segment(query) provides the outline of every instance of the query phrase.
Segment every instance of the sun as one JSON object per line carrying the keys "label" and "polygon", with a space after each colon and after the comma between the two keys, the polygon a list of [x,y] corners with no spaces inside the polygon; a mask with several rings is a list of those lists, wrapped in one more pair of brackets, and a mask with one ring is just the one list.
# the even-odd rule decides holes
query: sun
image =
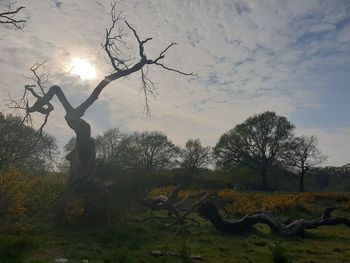
{"label": "sun", "polygon": [[77,57],[75,58],[73,58],[68,68],[70,73],[74,75],[78,75],[79,76],[81,80],[90,80],[95,78],[96,76],[96,69],[92,63],[89,60]]}

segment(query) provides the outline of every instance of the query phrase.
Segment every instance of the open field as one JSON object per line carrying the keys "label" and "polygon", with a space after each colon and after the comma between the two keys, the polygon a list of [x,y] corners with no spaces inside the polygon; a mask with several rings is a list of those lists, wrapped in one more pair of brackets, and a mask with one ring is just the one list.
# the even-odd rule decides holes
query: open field
{"label": "open field", "polygon": [[[196,220],[200,221],[200,226],[189,224],[187,234],[175,234],[177,227],[166,227],[166,221],[153,220],[139,223],[140,220],[153,216],[166,214],[162,212],[151,212],[144,208],[139,207],[131,210],[120,218],[109,224],[96,226],[76,224],[56,224],[53,213],[45,214],[41,213],[30,216],[28,234],[22,237],[7,235],[2,236],[0,242],[0,262],[53,262],[58,258],[66,258],[71,262],[83,262],[83,259],[87,259],[91,262],[192,262],[187,256],[200,254],[203,258],[203,262],[271,262],[271,248],[277,243],[284,247],[284,253],[294,262],[349,262],[350,256],[350,229],[344,226],[322,227],[318,229],[306,231],[302,236],[287,238],[271,233],[268,227],[258,224],[255,229],[241,236],[231,236],[220,233],[208,222],[196,216]],[[350,212],[344,204],[348,203],[349,194],[304,194],[304,200],[300,195],[240,193],[222,189],[227,198],[240,197],[250,208],[248,199],[253,199],[263,204],[272,198],[280,201],[274,201],[289,204],[292,197],[298,197],[304,205],[292,205],[276,211],[279,218],[284,219],[289,217],[310,219],[320,216],[324,208],[331,205],[342,206],[334,215],[350,218]],[[149,254],[156,250],[167,252],[174,252],[184,257],[165,256],[157,258]],[[156,192],[167,191],[159,188]],[[232,215],[236,218],[240,216]]]}

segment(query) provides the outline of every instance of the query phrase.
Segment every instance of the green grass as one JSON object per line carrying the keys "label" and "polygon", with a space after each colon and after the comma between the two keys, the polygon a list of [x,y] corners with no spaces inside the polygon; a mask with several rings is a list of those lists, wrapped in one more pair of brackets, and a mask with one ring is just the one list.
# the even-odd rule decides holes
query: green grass
{"label": "green grass", "polygon": [[[284,237],[273,234],[266,226],[258,225],[251,231],[241,236],[226,235],[218,232],[207,222],[199,218],[200,226],[188,226],[189,234],[175,234],[176,227],[165,227],[166,222],[154,221],[148,221],[142,224],[133,222],[135,218],[147,218],[149,214],[141,212],[132,215],[129,222],[116,221],[107,225],[87,226],[75,224],[69,225],[57,225],[52,215],[31,217],[29,236],[25,238],[19,238],[15,236],[0,236],[0,262],[27,262],[31,263],[52,262],[57,258],[68,258],[70,262],[81,262],[84,258],[94,263],[103,262],[191,262],[185,255],[202,255],[204,262],[272,262],[271,247],[278,242],[283,248],[283,253],[289,256],[292,262],[350,262],[350,229],[344,226],[322,227],[318,229],[306,231],[303,235],[291,238]],[[183,259],[171,256],[155,258],[149,254],[155,250],[184,254]],[[315,214],[309,216],[309,211],[291,211],[283,217],[293,216],[306,216],[314,218]],[[321,211],[322,207],[310,207],[310,211]],[[338,212],[343,216],[350,217],[350,213]]]}

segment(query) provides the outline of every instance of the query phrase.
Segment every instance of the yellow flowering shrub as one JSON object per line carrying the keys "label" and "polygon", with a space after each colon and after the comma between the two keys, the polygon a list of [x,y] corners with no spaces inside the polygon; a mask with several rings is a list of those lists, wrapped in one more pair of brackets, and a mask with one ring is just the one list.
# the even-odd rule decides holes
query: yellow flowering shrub
{"label": "yellow flowering shrub", "polygon": [[[240,192],[229,189],[223,189],[215,192],[217,199],[226,210],[228,212],[238,216],[243,216],[256,211],[267,210],[277,213],[285,212],[294,208],[304,208],[306,205],[323,202],[330,203],[335,203],[341,207],[342,209],[350,211],[350,193],[324,193],[318,192],[296,193],[276,193],[272,194],[268,193]],[[168,196],[174,188],[172,185],[168,187],[156,188],[151,191],[150,195],[155,196],[160,194]],[[199,191],[181,191],[178,197],[183,197],[189,194],[193,194]]]}
{"label": "yellow flowering shrub", "polygon": [[305,193],[277,193],[273,194],[255,193],[242,193],[230,190],[230,189],[219,190],[217,194],[220,199],[224,201],[226,209],[232,213],[241,216],[255,211],[264,210],[269,210],[278,213],[286,211],[292,208],[300,208],[306,205],[326,201],[341,204],[341,205],[347,202],[350,202],[350,195],[342,193],[315,193],[311,192]]}
{"label": "yellow flowering shrub", "polygon": [[24,175],[19,172],[15,170],[9,170],[0,172],[0,213],[2,222],[0,226],[0,233],[5,232],[10,232],[23,235],[26,234],[27,228],[26,213],[26,209],[27,205],[31,202],[31,191],[37,183],[37,178],[32,177]]}
{"label": "yellow flowering shrub", "polygon": [[73,223],[74,222],[79,222],[83,217],[85,212],[84,201],[80,199],[81,200],[76,200],[69,205],[70,206],[65,207],[64,212],[65,219],[69,222]]}
{"label": "yellow flowering shrub", "polygon": [[349,212],[350,212],[350,200],[348,200],[346,201],[341,204],[341,208],[346,211]]}
{"label": "yellow flowering shrub", "polygon": [[[159,195],[163,195],[168,197],[173,191],[176,186],[167,186],[165,187],[153,188],[149,194],[150,197],[159,196]],[[177,196],[177,199],[180,200],[188,196],[189,195],[195,195],[203,192],[206,190],[202,190],[199,189],[195,190],[180,190],[180,191]]]}
{"label": "yellow flowering shrub", "polygon": [[63,173],[49,173],[38,177],[38,181],[37,185],[33,189],[34,208],[39,209],[43,209],[50,208],[56,204],[60,200],[63,195],[67,182],[67,175]]}

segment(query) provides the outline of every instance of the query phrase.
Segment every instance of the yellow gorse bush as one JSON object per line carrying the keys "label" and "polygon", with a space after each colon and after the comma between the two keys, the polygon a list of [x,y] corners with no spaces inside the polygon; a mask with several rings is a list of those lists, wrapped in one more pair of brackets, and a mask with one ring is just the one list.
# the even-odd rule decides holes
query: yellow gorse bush
{"label": "yellow gorse bush", "polygon": [[225,189],[218,192],[218,196],[222,198],[226,202],[232,202],[234,205],[229,206],[230,212],[234,213],[238,215],[242,215],[259,210],[269,210],[276,213],[283,212],[289,209],[296,208],[301,208],[306,205],[325,201],[342,204],[345,202],[349,202],[350,198],[350,194],[336,193],[316,193],[312,192],[306,193],[298,193],[294,194],[286,193],[271,194],[255,193],[238,193],[228,189]]}
{"label": "yellow gorse bush", "polygon": [[13,232],[19,234],[25,234],[27,230],[26,213],[26,207],[32,202],[31,195],[31,191],[38,181],[37,178],[26,176],[15,170],[9,170],[0,172],[0,214],[2,218],[2,223],[0,226],[0,232]]}
{"label": "yellow gorse bush", "polygon": [[232,213],[240,216],[260,210],[267,210],[278,213],[286,211],[293,208],[300,208],[306,205],[324,201],[342,204],[346,202],[350,202],[350,195],[342,193],[317,193],[313,192],[303,193],[277,193],[273,194],[255,193],[242,193],[228,189],[224,189],[217,192],[218,197],[225,203],[225,206],[228,211]]}
{"label": "yellow gorse bush", "polygon": [[[227,211],[232,214],[239,216],[243,216],[250,213],[262,210],[268,210],[277,213],[284,212],[294,208],[302,208],[309,204],[320,202],[337,203],[342,208],[350,211],[350,193],[324,193],[318,192],[296,193],[276,193],[272,194],[266,193],[240,192],[229,189],[224,189],[215,192],[215,195]],[[170,194],[174,187],[173,185],[168,187],[156,188],[151,191],[150,195],[154,196],[162,194],[166,196]],[[199,191],[182,191],[178,194],[180,198]]]}
{"label": "yellow gorse bush", "polygon": [[33,189],[33,199],[35,200],[34,205],[36,209],[43,209],[52,208],[62,198],[67,182],[67,175],[62,173],[49,173],[38,177],[38,181],[37,185]]}

